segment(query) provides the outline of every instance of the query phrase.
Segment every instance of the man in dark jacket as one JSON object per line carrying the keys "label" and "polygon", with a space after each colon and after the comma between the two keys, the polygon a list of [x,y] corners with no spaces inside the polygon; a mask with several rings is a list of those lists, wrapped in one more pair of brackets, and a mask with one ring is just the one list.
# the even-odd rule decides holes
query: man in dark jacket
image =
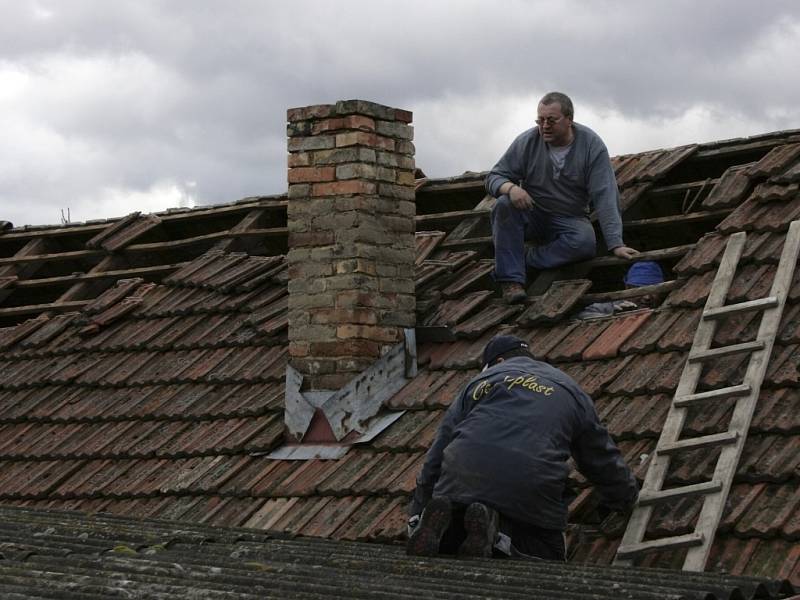
{"label": "man in dark jacket", "polygon": [[471,380],[447,411],[423,465],[409,509],[408,553],[415,555],[454,553],[470,556],[492,556],[493,548],[509,554],[565,561],[566,552],[563,533],[567,524],[569,459],[572,455],[580,471],[594,484],[608,509],[626,511],[634,505],[638,494],[637,482],[605,428],[601,425],[590,397],[565,373],[545,363],[533,359],[526,342],[516,336],[497,336],[488,343],[483,353],[484,370]]}

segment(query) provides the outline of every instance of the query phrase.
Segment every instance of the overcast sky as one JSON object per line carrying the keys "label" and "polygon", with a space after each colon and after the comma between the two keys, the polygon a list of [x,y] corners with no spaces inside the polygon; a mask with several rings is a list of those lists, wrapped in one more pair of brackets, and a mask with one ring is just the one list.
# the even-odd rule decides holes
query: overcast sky
{"label": "overcast sky", "polygon": [[732,0],[451,1],[247,0],[0,0],[0,218],[16,224],[56,224],[68,209],[72,222],[236,200],[248,196],[286,191],[285,109],[357,97],[413,111],[417,165],[433,178],[489,169],[517,133],[532,126],[538,99],[549,90],[564,91],[574,99],[577,121],[590,126],[602,136],[613,155],[800,127],[800,2]]}

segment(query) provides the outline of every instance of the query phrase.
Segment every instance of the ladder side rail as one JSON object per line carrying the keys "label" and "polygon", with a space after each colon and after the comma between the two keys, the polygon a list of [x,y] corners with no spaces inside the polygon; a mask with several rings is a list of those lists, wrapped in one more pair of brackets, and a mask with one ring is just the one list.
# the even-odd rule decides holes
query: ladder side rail
{"label": "ladder side rail", "polygon": [[[728,242],[705,304],[704,311],[721,307],[725,301],[746,241],[746,233],[740,232],[731,236]],[[632,546],[640,544],[644,538],[647,526],[652,515],[653,505],[637,505],[632,513],[622,539],[620,546]],[[670,462],[670,455],[663,455],[655,451],[652,458],[641,489],[649,492],[660,491],[663,485]],[[673,402],[670,408],[658,443],[673,443],[677,441],[683,428],[688,411],[686,407],[676,407]],[[688,396],[694,393],[703,367],[702,363],[690,362],[687,357],[674,397]],[[706,350],[710,347],[716,329],[717,321],[713,319],[705,320],[701,315],[689,354],[697,350]],[[632,560],[616,558],[613,564],[623,566],[632,566]]]}
{"label": "ladder side rail", "polygon": [[745,443],[779,327],[800,250],[800,219],[791,223],[786,239],[770,294],[779,300],[776,306],[765,311],[756,338],[765,342],[765,349],[752,355],[743,381],[753,389],[748,395],[740,397],[736,403],[728,431],[738,431],[740,435],[736,443],[723,448],[714,473],[714,479],[724,483],[721,491],[706,496],[695,530],[704,534],[705,540],[703,544],[689,549],[684,564],[683,570],[702,571],[705,567],[714,539]]}

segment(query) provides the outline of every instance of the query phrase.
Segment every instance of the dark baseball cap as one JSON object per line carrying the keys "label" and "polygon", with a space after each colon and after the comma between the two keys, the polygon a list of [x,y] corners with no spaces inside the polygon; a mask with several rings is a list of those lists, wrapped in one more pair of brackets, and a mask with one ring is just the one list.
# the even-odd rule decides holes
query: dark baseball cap
{"label": "dark baseball cap", "polygon": [[484,366],[491,364],[498,358],[507,353],[513,350],[520,349],[528,350],[529,344],[521,338],[511,335],[502,335],[494,337],[489,341],[484,349],[482,358]]}

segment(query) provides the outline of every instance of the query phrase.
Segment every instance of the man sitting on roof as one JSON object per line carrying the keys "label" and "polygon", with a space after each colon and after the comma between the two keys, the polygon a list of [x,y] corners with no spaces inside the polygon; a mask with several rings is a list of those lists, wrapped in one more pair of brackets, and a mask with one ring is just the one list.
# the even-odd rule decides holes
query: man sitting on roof
{"label": "man sitting on roof", "polygon": [[[497,199],[491,216],[495,258],[495,278],[500,284],[504,299],[509,303],[525,302],[526,267],[546,269],[594,257],[596,249],[595,233],[588,217],[591,204],[596,212],[608,249],[619,258],[632,259],[638,252],[624,244],[616,181],[605,144],[594,131],[573,121],[573,105],[568,96],[558,92],[550,92],[542,98],[537,109],[537,126],[519,135],[487,176],[485,185],[488,192]],[[530,238],[539,244],[527,250],[524,242]]]}
{"label": "man sitting on roof", "polygon": [[567,526],[569,457],[573,456],[580,471],[595,484],[607,509],[626,511],[632,508],[638,494],[637,482],[605,428],[601,425],[590,397],[565,373],[545,363],[534,360],[525,341],[515,336],[497,336],[488,343],[483,352],[484,370],[471,380],[446,413],[420,472],[410,506],[408,554],[430,556],[441,553],[488,557],[495,551],[498,556],[531,557],[564,561],[566,554],[564,531]]}

